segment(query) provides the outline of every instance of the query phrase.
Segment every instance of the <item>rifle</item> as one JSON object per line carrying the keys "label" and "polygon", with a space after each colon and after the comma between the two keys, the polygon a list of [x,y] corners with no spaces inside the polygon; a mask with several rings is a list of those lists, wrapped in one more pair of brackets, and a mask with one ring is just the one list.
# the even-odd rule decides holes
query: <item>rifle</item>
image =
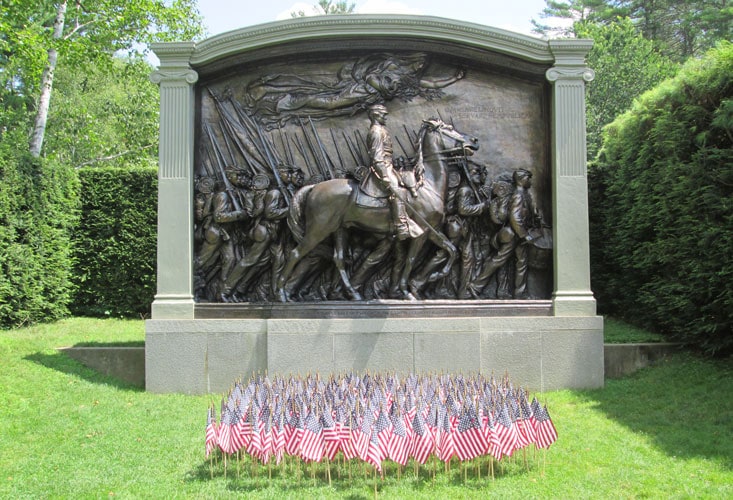
{"label": "rifle", "polygon": [[481,201],[481,197],[478,190],[475,185],[470,175],[467,164],[468,164],[468,160],[464,152],[464,155],[461,160],[461,165],[463,169],[464,174],[466,177],[467,182],[471,188],[475,196],[477,201],[479,202]]}
{"label": "rifle", "polygon": [[355,151],[349,138],[346,134],[346,132],[342,130],[342,134],[349,150],[349,151],[357,166],[365,164],[364,163],[363,159],[361,159],[359,154]]}
{"label": "rifle", "polygon": [[316,151],[310,138],[307,132],[307,129],[301,118],[299,118],[299,123],[303,132],[307,144],[311,154],[316,163],[319,174],[325,179],[331,179],[326,171],[321,164],[322,158],[317,156]]}
{"label": "rifle", "polygon": [[234,189],[226,175],[222,162],[221,151],[219,150],[209,124],[207,122],[204,126],[211,144],[214,150],[217,166],[224,183],[227,194],[228,193],[233,205],[237,211],[241,211],[242,209],[236,197],[231,195]]}
{"label": "rifle", "polygon": [[343,170],[344,166],[344,163],[342,158],[337,144],[333,130],[333,129],[329,128],[329,130],[339,162]]}
{"label": "rifle", "polygon": [[235,108],[241,119],[246,122],[245,125],[255,129],[257,133],[261,146],[265,153],[266,158],[273,175],[280,190],[289,208],[290,205],[290,193],[283,183],[277,170],[277,164],[275,160],[269,144],[264,136],[260,127],[255,123],[250,120],[252,119],[242,112],[237,108]]}
{"label": "rifle", "polygon": [[333,167],[334,167],[333,163],[327,153],[322,143],[315,127],[309,115],[308,119],[312,129],[314,135],[317,142],[319,146],[327,168],[328,168],[331,179],[335,178]]}

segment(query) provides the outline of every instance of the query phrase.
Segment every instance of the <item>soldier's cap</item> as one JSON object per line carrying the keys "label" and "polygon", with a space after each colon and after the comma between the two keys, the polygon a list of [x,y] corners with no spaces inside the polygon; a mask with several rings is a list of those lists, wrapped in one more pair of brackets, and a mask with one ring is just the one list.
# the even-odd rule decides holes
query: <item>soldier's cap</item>
{"label": "soldier's cap", "polygon": [[268,176],[264,174],[258,174],[253,177],[252,182],[252,187],[255,189],[266,189],[270,184],[270,180]]}
{"label": "soldier's cap", "polygon": [[448,187],[451,188],[455,188],[459,186],[461,181],[461,176],[460,172],[456,171],[450,171],[448,175]]}
{"label": "soldier's cap", "polygon": [[210,177],[200,177],[196,183],[198,191],[202,193],[210,193],[214,191],[215,185],[215,180]]}
{"label": "soldier's cap", "polygon": [[514,171],[513,175],[514,179],[516,179],[522,177],[526,177],[531,178],[533,174],[529,171],[525,169],[518,169]]}
{"label": "soldier's cap", "polygon": [[369,114],[378,113],[388,114],[387,108],[384,105],[380,104],[375,104],[371,106],[368,109]]}
{"label": "soldier's cap", "polygon": [[239,174],[243,174],[248,175],[248,173],[245,169],[238,167],[234,165],[228,165],[225,167],[225,171],[227,174],[231,173],[239,175]]}

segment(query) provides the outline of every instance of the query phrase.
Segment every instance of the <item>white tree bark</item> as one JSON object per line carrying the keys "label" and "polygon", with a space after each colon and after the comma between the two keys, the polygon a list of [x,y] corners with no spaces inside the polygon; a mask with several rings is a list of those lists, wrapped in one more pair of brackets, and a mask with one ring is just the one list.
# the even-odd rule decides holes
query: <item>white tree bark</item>
{"label": "white tree bark", "polygon": [[[36,116],[32,133],[29,142],[29,149],[32,156],[39,157],[42,149],[51,97],[53,85],[54,73],[58,56],[56,48],[52,46],[48,51],[48,64],[42,73],[41,88]],[[65,0],[59,3],[55,20],[52,38],[54,42],[61,39],[63,35],[67,5],[67,1]]]}

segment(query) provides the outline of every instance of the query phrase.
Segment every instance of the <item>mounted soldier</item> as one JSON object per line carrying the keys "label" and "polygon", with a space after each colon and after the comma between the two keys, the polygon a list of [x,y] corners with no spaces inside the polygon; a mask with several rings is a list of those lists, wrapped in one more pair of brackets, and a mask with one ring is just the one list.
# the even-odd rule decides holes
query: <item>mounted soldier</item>
{"label": "mounted soldier", "polygon": [[364,183],[365,191],[370,194],[368,189],[369,177],[375,177],[383,191],[388,195],[392,218],[397,238],[401,240],[420,236],[424,230],[408,217],[404,201],[400,196],[400,181],[393,164],[393,146],[392,139],[386,126],[387,108],[383,105],[377,104],[368,108],[368,114],[371,124],[367,139],[367,145],[371,162],[370,173]]}

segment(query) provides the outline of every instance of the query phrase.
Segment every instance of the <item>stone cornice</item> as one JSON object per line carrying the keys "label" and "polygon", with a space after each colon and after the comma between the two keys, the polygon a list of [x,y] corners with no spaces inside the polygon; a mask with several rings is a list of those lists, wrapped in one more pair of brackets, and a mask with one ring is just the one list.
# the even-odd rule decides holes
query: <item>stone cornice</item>
{"label": "stone cornice", "polygon": [[[514,56],[526,61],[540,63],[553,63],[555,58],[547,41],[501,29],[436,17],[401,15],[332,15],[328,16],[299,18],[248,27],[220,34],[196,44],[189,61],[194,68],[244,52],[269,47],[280,43],[330,39],[336,40],[357,37],[399,37],[443,41],[475,47]],[[159,53],[159,44],[153,50],[163,59]]]}

